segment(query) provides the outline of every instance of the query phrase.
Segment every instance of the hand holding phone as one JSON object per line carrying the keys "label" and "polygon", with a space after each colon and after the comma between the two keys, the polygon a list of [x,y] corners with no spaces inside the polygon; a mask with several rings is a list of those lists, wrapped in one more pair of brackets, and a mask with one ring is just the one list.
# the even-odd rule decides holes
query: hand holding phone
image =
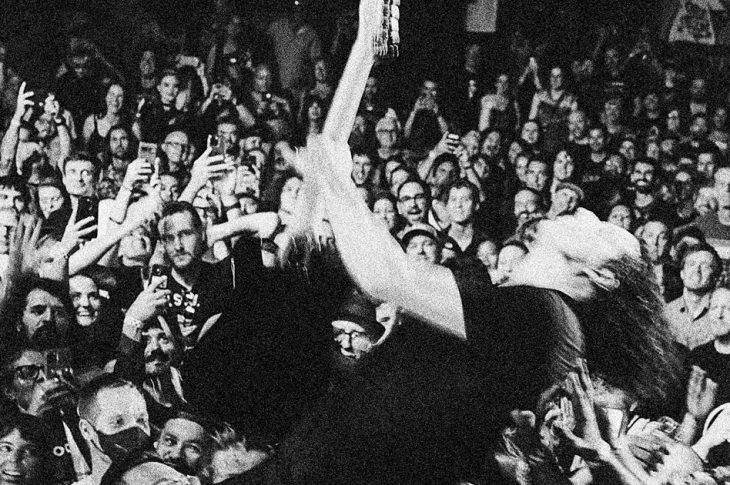
{"label": "hand holding phone", "polygon": [[154,143],[144,142],[140,142],[138,149],[138,157],[145,160],[152,166],[154,165],[157,154],[157,145]]}

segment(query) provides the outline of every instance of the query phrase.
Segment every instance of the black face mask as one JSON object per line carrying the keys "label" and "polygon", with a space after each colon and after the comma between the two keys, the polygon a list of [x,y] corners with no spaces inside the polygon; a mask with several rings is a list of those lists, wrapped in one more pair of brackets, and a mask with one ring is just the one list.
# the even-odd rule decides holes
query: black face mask
{"label": "black face mask", "polygon": [[139,427],[135,426],[113,434],[107,435],[97,430],[101,451],[109,457],[112,462],[118,462],[123,460],[128,456],[147,449],[151,437]]}

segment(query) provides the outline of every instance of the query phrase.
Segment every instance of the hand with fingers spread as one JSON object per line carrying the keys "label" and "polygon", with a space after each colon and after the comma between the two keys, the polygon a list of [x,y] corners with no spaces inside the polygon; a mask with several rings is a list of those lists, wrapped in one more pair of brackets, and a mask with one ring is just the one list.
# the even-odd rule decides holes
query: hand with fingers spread
{"label": "hand with fingers spread", "polygon": [[74,385],[64,379],[56,377],[49,377],[41,382],[37,382],[34,386],[26,412],[31,415],[41,418],[59,410],[68,409],[74,409],[76,401],[76,389]]}
{"label": "hand with fingers spread", "polygon": [[64,232],[61,242],[59,243],[61,248],[68,254],[79,245],[84,237],[85,236],[92,233],[97,230],[97,225],[93,223],[95,219],[93,215],[78,221],[75,220],[76,211],[74,210]]}
{"label": "hand with fingers spread", "polygon": [[211,156],[212,147],[208,147],[198,159],[193,164],[191,172],[191,180],[188,184],[198,188],[202,188],[211,179],[225,174],[230,168],[224,163],[224,159],[223,155],[217,155]]}
{"label": "hand with fingers spread", "polygon": [[130,206],[128,210],[125,218],[122,224],[122,230],[126,233],[130,232],[145,224],[155,222],[162,211],[163,202],[158,193],[152,193],[142,198]]}
{"label": "hand with fingers spread", "polygon": [[715,404],[718,385],[712,380],[708,378],[706,372],[698,366],[692,366],[692,369],[688,385],[686,401],[687,411],[700,422],[705,419],[713,408]]}
{"label": "hand with fingers spread", "polygon": [[32,98],[35,93],[32,91],[25,92],[27,86],[25,82],[23,82],[20,87],[17,97],[16,109],[13,118],[18,121],[20,121],[25,113],[26,109],[33,106],[34,102]]}
{"label": "hand with fingers spread", "polygon": [[20,218],[12,243],[9,249],[9,262],[6,277],[11,278],[26,273],[35,272],[39,263],[40,255],[37,248],[41,230],[41,222],[33,216],[27,215]]}
{"label": "hand with fingers spread", "polygon": [[143,322],[162,314],[168,302],[170,295],[170,290],[160,287],[167,283],[165,278],[161,278],[153,281],[138,296],[129,308],[126,315],[129,318]]}

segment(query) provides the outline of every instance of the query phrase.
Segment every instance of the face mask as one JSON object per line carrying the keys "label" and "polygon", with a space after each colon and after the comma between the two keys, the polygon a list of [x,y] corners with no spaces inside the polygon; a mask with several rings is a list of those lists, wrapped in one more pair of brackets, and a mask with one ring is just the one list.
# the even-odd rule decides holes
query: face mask
{"label": "face mask", "polygon": [[139,427],[135,426],[113,434],[107,435],[97,430],[101,451],[108,456],[112,462],[118,462],[130,455],[146,449],[150,439],[149,435]]}

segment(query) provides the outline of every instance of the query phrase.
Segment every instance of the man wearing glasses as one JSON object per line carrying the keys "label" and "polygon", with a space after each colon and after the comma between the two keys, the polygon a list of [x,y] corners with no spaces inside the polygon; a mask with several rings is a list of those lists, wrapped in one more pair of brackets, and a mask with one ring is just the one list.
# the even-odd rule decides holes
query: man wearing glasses
{"label": "man wearing glasses", "polygon": [[[415,179],[411,179],[405,181],[397,191],[397,207],[399,215],[405,220],[407,226],[420,223],[427,224],[430,207],[430,191],[426,185],[422,181]],[[401,238],[402,232],[399,236]]]}

